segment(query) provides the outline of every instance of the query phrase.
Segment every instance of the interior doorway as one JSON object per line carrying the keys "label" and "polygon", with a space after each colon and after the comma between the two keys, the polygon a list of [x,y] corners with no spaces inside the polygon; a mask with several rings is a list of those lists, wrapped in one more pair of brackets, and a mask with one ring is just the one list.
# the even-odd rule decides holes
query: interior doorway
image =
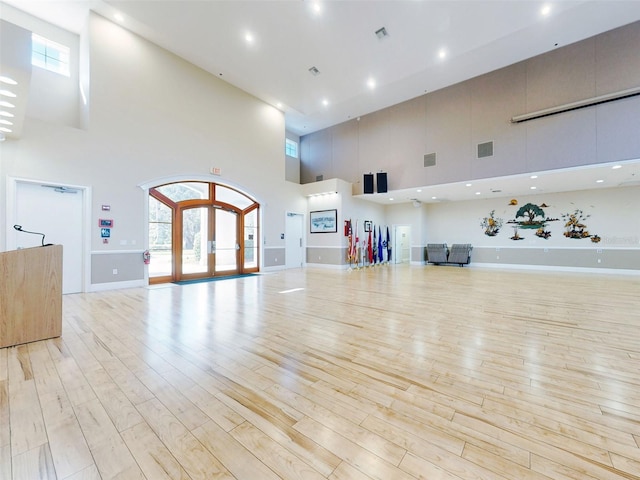
{"label": "interior doorway", "polygon": [[304,214],[287,212],[285,231],[285,265],[287,269],[294,268],[299,268],[303,266],[304,258],[303,234],[304,230]]}
{"label": "interior doorway", "polygon": [[[85,232],[90,229],[86,225],[85,214],[87,198],[87,187],[64,185],[54,183],[16,179],[10,183],[12,187],[9,195],[14,205],[8,209],[8,220],[7,249],[14,249],[36,247],[44,244],[58,244],[63,246],[63,271],[62,294],[76,293],[84,291],[85,270]],[[20,225],[23,230],[40,233],[45,236],[29,234],[16,230],[13,225]]]}
{"label": "interior doorway", "polygon": [[405,263],[410,263],[410,254],[411,246],[410,248],[411,236],[411,227],[407,225],[398,225],[394,227],[394,245],[395,259],[394,263],[398,264]]}

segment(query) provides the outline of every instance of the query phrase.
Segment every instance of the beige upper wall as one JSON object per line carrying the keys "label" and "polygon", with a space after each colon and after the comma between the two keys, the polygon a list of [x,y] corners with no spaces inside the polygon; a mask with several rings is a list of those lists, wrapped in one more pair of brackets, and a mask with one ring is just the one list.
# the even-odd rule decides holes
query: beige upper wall
{"label": "beige upper wall", "polygon": [[[509,123],[513,116],[592,97],[640,86],[640,56],[636,53],[640,40],[640,23],[635,23],[502,69],[306,136],[301,138],[301,183],[313,182],[320,173],[326,178],[338,177],[358,185],[360,193],[363,172],[388,171],[389,189],[398,189],[623,160],[640,157],[640,98],[636,97],[519,124]],[[477,143],[494,141],[494,157],[476,159]],[[422,156],[433,151],[437,154],[437,166],[424,168]]]}

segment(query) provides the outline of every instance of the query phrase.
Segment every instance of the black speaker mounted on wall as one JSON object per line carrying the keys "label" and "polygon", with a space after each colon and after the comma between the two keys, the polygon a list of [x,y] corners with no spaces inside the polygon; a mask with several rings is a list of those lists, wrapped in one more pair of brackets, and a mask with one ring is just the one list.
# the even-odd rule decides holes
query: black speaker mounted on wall
{"label": "black speaker mounted on wall", "polygon": [[369,173],[370,174],[364,174],[363,189],[363,193],[366,194],[373,194],[374,192],[374,178],[373,174]]}
{"label": "black speaker mounted on wall", "polygon": [[379,172],[376,174],[377,192],[380,193],[386,193],[387,191],[387,173],[385,172]]}

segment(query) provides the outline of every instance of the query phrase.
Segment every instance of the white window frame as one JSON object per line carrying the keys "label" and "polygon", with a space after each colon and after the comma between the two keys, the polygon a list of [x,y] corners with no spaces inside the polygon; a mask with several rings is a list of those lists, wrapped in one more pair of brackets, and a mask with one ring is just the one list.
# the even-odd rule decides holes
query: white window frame
{"label": "white window frame", "polygon": [[[285,154],[288,156],[295,158],[299,158],[299,143],[294,140],[287,138],[285,140]],[[295,152],[295,154],[291,156],[290,152]]]}
{"label": "white window frame", "polygon": [[[32,32],[32,65],[49,71],[55,73],[68,77],[70,76],[70,49],[69,47],[53,41]],[[35,51],[34,46],[36,43],[44,46],[44,54]]]}

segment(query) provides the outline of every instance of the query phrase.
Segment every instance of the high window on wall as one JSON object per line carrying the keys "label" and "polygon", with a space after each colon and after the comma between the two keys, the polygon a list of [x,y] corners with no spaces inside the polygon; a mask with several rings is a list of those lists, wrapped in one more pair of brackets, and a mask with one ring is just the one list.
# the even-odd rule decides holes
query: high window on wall
{"label": "high window on wall", "polygon": [[69,63],[70,55],[70,51],[69,47],[59,44],[37,34],[32,34],[32,65],[36,66],[61,75],[70,76],[70,68]]}
{"label": "high window on wall", "polygon": [[285,151],[286,155],[291,157],[298,158],[298,143],[295,141],[287,138],[286,140],[285,147]]}
{"label": "high window on wall", "polygon": [[249,196],[235,189],[219,184],[195,181],[166,184],[149,189],[149,249],[151,256],[149,267],[150,283],[186,281],[219,276],[257,272],[259,267],[258,237],[259,233],[259,204]]}

